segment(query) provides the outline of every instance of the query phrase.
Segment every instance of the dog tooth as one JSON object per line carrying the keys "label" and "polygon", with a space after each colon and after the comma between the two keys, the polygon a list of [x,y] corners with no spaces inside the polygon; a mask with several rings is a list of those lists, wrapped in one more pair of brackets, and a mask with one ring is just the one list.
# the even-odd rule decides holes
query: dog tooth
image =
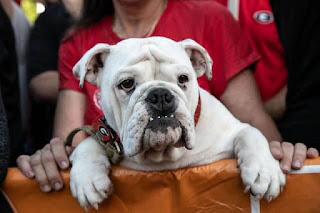
{"label": "dog tooth", "polygon": [[156,117],[159,119],[162,117],[160,116]]}
{"label": "dog tooth", "polygon": [[166,119],[168,116],[165,116]]}
{"label": "dog tooth", "polygon": [[149,120],[152,121],[153,121],[153,118],[151,116]]}
{"label": "dog tooth", "polygon": [[169,117],[173,118],[174,116],[174,114],[173,114]]}

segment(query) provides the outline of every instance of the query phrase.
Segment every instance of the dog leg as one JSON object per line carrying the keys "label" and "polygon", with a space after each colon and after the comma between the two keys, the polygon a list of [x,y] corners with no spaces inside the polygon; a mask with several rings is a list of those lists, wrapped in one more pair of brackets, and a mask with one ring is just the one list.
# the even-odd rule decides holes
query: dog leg
{"label": "dog leg", "polygon": [[241,171],[241,176],[243,183],[245,186],[245,192],[249,191],[254,195],[256,199],[260,199],[263,197],[269,202],[278,196],[280,192],[285,184],[285,176],[282,172],[280,168],[279,163],[272,155],[269,149],[268,143],[265,137],[256,129],[250,126],[248,126],[241,130],[236,137],[235,144],[235,156],[237,157],[239,166]]}
{"label": "dog leg", "polygon": [[70,162],[73,164],[71,169],[70,176],[70,186],[72,194],[78,201],[81,206],[87,210],[91,206],[98,210],[98,204],[100,203],[110,195],[112,191],[112,185],[110,180],[108,176],[111,166],[107,156],[106,155],[104,150],[93,138],[89,137],[78,145],[70,157]]}

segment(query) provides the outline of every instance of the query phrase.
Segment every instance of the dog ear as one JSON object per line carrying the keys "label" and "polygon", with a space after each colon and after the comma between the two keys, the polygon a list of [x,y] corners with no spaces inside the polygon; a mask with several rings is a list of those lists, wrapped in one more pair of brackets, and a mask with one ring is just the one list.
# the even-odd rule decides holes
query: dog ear
{"label": "dog ear", "polygon": [[82,57],[73,68],[73,74],[80,80],[79,87],[83,87],[84,80],[86,80],[91,83],[96,85],[99,83],[98,80],[105,62],[107,56],[110,52],[110,50],[111,46],[107,44],[102,44],[102,43],[96,45],[84,54]]}
{"label": "dog ear", "polygon": [[198,78],[199,77],[200,77],[205,73],[208,79],[211,80],[212,76],[212,66],[213,62],[207,51],[199,44],[193,40],[191,39],[187,39],[180,42],[183,47],[187,53],[191,61],[193,67],[196,72]]}

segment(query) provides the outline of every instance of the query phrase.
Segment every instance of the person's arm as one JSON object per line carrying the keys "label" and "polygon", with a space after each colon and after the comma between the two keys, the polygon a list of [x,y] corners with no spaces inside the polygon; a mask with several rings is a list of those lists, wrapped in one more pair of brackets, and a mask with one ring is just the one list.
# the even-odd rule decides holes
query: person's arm
{"label": "person's arm", "polygon": [[[69,156],[71,152],[71,147],[66,148],[64,142],[67,136],[73,129],[81,126],[84,124],[85,104],[85,95],[79,92],[71,90],[63,90],[59,92],[56,112],[54,130],[54,136],[57,138],[53,138],[43,149],[39,150],[34,154],[30,156],[22,155],[17,159],[18,166],[25,176],[31,178],[35,178],[39,184],[42,191],[44,192],[48,192],[52,190],[59,190],[63,187],[63,182],[58,168],[65,169],[69,167]],[[85,134],[80,134],[80,133],[75,136],[74,142],[79,142],[85,138]]]}
{"label": "person's arm", "polygon": [[286,109],[286,99],[287,89],[287,85],[285,85],[279,92],[270,99],[264,103],[264,106],[268,114],[276,121],[280,120],[284,113]]}
{"label": "person's arm", "polygon": [[63,7],[59,4],[54,4],[47,8],[45,12],[38,17],[34,25],[30,35],[29,44],[27,54],[28,80],[31,96],[35,102],[51,102],[56,103],[58,94],[59,83],[58,64],[58,57],[59,48],[62,37],[67,29],[69,21],[68,16],[61,16],[65,13]]}
{"label": "person's arm", "polygon": [[250,70],[244,70],[229,80],[228,85],[226,89],[220,98],[221,102],[230,110],[233,115],[243,122],[248,123],[257,128],[262,132],[269,141],[282,141],[281,135],[277,129],[275,124],[269,115],[265,111],[258,91],[252,74]]}
{"label": "person's arm", "polygon": [[59,78],[58,71],[51,70],[53,71],[45,71],[42,73],[33,77],[30,82],[29,84],[30,92],[32,95],[34,100],[38,102],[51,102],[55,103],[57,101],[59,82]]}
{"label": "person's arm", "polygon": [[[18,167],[25,176],[29,178],[35,178],[40,185],[41,191],[48,192],[53,189],[58,190],[62,189],[63,183],[58,169],[65,169],[69,167],[69,156],[72,151],[72,147],[66,147],[64,142],[67,136],[74,128],[81,127],[84,123],[86,100],[86,91],[78,87],[79,83],[72,73],[72,68],[80,58],[79,52],[79,44],[71,37],[60,44],[59,53],[57,53],[58,49],[50,50],[53,55],[47,55],[43,58],[42,54],[38,54],[29,61],[29,65],[33,65],[32,61],[36,61],[39,58],[44,60],[43,66],[39,66],[34,69],[40,71],[55,70],[57,58],[55,54],[59,54],[59,62],[58,66],[59,76],[59,90],[56,109],[54,130],[53,132],[54,138],[43,148],[30,156],[24,155],[20,156],[17,160]],[[41,20],[41,26],[47,26],[55,19],[57,7],[49,7],[46,14],[42,14],[42,19],[38,19],[39,26]],[[40,38],[49,38],[44,35],[51,36],[55,34],[41,31],[44,28],[39,27],[40,33],[35,34],[34,39]],[[48,44],[46,40],[33,46],[36,52],[40,48],[42,52],[43,44]],[[85,138],[84,134],[78,133],[73,142],[78,142]],[[53,62],[47,63],[47,59]],[[55,66],[47,66],[48,63]],[[35,73],[33,77],[40,73]],[[30,69],[33,70],[31,66]]]}
{"label": "person's arm", "polygon": [[257,128],[265,135],[269,142],[270,150],[274,157],[279,160],[282,171],[287,174],[290,170],[290,168],[297,169],[301,168],[305,159],[318,157],[319,153],[316,149],[312,148],[307,149],[305,145],[301,143],[293,144],[289,142],[282,142],[282,139],[272,119],[265,111],[252,75],[249,70],[244,70],[229,80],[227,87],[220,99],[225,105],[240,121],[248,123]]}
{"label": "person's arm", "polygon": [[[56,109],[54,127],[53,136],[58,137],[65,140],[69,133],[74,129],[84,125],[84,120],[86,100],[85,94],[76,91],[70,90],[63,90],[59,92],[59,96]],[[81,134],[80,132],[74,137],[74,142],[78,143],[81,140],[85,139],[85,134]]]}

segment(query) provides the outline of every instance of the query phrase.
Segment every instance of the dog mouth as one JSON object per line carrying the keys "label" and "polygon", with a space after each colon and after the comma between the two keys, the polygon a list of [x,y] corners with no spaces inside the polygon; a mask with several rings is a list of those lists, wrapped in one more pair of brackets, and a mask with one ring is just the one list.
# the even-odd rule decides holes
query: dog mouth
{"label": "dog mouth", "polygon": [[126,124],[123,130],[121,139],[123,143],[126,156],[131,157],[148,152],[154,153],[158,152],[157,156],[161,153],[167,153],[165,150],[169,150],[168,153],[176,153],[176,148],[185,148],[190,150],[194,148],[195,142],[194,124],[193,119],[186,105],[176,99],[175,105],[169,110],[157,110],[153,108],[141,98],[141,101],[136,102],[128,120],[124,123]]}
{"label": "dog mouth", "polygon": [[146,129],[151,129],[154,131],[158,131],[166,132],[167,128],[169,127],[176,128],[179,126],[181,126],[180,122],[175,118],[174,114],[169,115],[171,116],[164,115],[166,116],[160,115],[156,115],[150,116],[149,121],[146,127]]}
{"label": "dog mouth", "polygon": [[143,150],[147,150],[150,149],[156,151],[164,151],[168,146],[181,147],[186,146],[186,141],[187,135],[185,130],[183,126],[178,119],[176,119],[174,114],[168,115],[157,115],[153,114],[155,115],[150,116],[149,121],[145,127],[144,132],[141,143],[143,146]]}

